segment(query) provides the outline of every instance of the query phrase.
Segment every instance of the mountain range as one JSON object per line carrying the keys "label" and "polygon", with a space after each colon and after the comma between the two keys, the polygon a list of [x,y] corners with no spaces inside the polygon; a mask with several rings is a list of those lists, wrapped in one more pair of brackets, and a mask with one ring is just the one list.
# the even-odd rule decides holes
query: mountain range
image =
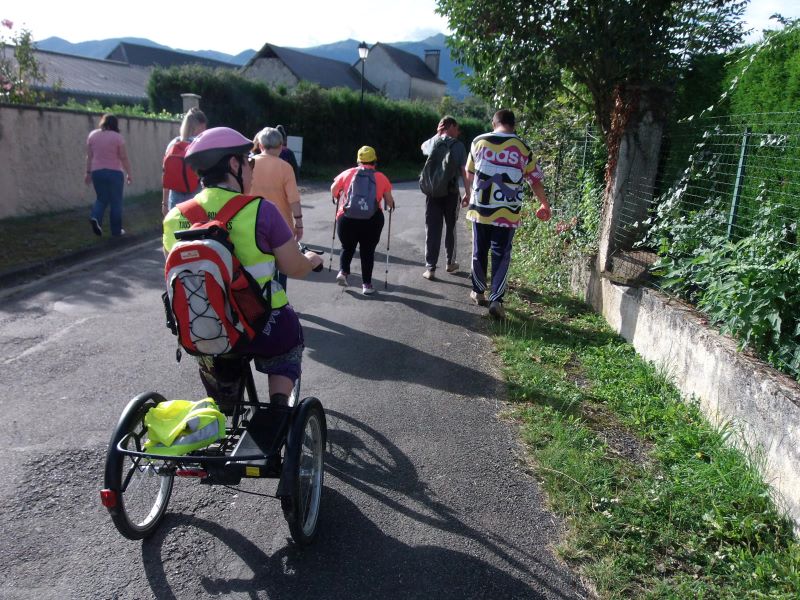
{"label": "mountain range", "polygon": [[[234,55],[212,50],[195,51],[178,49],[156,43],[145,38],[127,37],[73,43],[58,37],[50,37],[36,42],[38,49],[93,58],[105,58],[121,42],[125,42],[172,50],[242,66],[258,51],[251,48]],[[446,44],[446,37],[441,33],[420,41],[396,42],[389,45],[423,58],[425,49],[437,49],[441,50],[439,76],[447,85],[447,93],[459,99],[469,95],[469,90],[456,76],[456,63],[451,59],[449,49]],[[333,59],[353,64],[357,62],[359,41],[351,39],[307,48],[291,48],[296,50],[320,57]]]}

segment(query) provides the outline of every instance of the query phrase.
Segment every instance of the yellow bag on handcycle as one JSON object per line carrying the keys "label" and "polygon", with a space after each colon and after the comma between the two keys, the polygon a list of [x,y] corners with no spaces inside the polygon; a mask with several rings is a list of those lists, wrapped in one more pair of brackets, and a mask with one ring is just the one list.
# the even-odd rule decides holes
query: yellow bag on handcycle
{"label": "yellow bag on handcycle", "polygon": [[198,401],[176,400],[162,402],[147,411],[144,419],[148,436],[144,446],[146,452],[163,455],[178,456],[206,447],[225,436],[225,416],[220,412],[212,397]]}

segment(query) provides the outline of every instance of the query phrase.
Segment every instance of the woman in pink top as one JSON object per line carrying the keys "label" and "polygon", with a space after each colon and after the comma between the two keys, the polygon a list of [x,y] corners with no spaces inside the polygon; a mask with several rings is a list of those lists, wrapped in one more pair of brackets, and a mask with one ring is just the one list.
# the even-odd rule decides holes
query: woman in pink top
{"label": "woman in pink top", "polygon": [[122,208],[124,179],[127,178],[127,184],[131,183],[131,169],[126,150],[124,139],[120,133],[117,118],[111,114],[103,114],[99,124],[99,128],[92,131],[87,138],[86,170],[85,184],[93,183],[96,194],[96,200],[91,212],[90,223],[95,234],[102,235],[102,223],[106,207],[110,207],[110,224],[112,236],[118,236],[125,233],[122,227]]}

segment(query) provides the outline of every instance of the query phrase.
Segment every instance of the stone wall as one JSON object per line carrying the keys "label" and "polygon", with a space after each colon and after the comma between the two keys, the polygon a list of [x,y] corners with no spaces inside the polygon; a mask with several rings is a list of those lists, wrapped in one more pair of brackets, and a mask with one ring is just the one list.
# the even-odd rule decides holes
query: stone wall
{"label": "stone wall", "polygon": [[[0,209],[0,218],[30,215],[89,205],[94,201],[93,188],[84,184],[85,166],[85,140],[90,131],[96,128],[101,114],[13,105],[0,105]],[[161,159],[168,142],[178,134],[179,122],[119,116],[120,132],[125,139],[131,164],[133,183],[125,188],[126,196],[161,189]]]}
{"label": "stone wall", "polygon": [[696,397],[704,414],[714,423],[731,425],[735,433],[733,439],[759,466],[765,479],[773,488],[778,505],[785,508],[800,530],[800,385],[762,362],[738,352],[735,341],[709,328],[704,318],[692,308],[653,290],[617,284],[599,275],[593,262],[575,266],[572,277],[572,289],[606,319],[610,326],[631,343],[640,355],[663,369],[685,397]]}

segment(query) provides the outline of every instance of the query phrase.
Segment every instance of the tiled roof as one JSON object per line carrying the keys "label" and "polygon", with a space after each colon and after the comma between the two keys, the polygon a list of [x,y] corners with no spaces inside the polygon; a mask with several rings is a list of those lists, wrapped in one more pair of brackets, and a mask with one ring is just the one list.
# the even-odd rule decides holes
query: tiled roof
{"label": "tiled roof", "polygon": [[412,77],[433,82],[447,84],[437,77],[420,57],[392,46],[378,42],[371,48],[381,47],[399,68]]}
{"label": "tiled roof", "polygon": [[[250,59],[245,68],[252,65],[258,58],[278,58],[301,80],[309,81],[317,84],[324,88],[345,87],[356,90],[361,90],[361,81],[360,72],[347,63],[337,60],[319,57],[268,43],[263,46],[261,50]],[[365,89],[371,92],[377,91],[367,80],[364,81]]]}
{"label": "tiled roof", "polygon": [[194,64],[211,67],[236,68],[236,65],[177,51],[126,42],[121,42],[112,50],[106,58],[108,59],[145,67],[156,66],[167,67]]}
{"label": "tiled roof", "polygon": [[138,102],[147,101],[146,89],[151,70],[150,68],[132,66],[120,62],[82,57],[40,50],[35,50],[35,57],[45,76],[45,82],[37,87],[50,91],[57,91],[64,95],[85,95]]}

